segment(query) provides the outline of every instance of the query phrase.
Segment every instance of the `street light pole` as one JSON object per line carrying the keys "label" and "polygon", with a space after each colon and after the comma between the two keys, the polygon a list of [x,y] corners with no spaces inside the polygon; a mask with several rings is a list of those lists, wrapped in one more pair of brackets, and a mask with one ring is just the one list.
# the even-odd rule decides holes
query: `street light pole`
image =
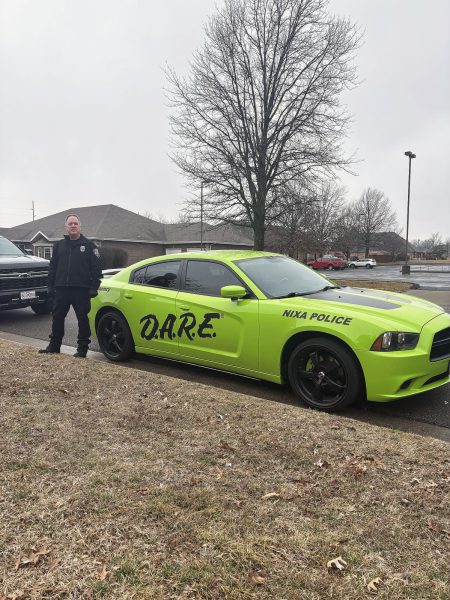
{"label": "street light pole", "polygon": [[408,188],[407,205],[407,213],[406,234],[405,257],[405,263],[402,267],[402,274],[410,274],[410,265],[408,265],[408,250],[409,242],[408,244],[409,234],[409,218],[410,196],[410,192],[411,170],[411,162],[413,158],[416,158],[416,155],[411,151],[407,151],[404,153],[409,159]]}

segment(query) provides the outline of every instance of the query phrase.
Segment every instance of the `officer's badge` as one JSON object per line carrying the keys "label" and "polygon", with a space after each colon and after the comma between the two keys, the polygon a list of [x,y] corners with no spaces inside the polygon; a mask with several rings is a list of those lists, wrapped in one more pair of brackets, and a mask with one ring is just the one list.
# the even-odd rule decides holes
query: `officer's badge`
{"label": "officer's badge", "polygon": [[80,246],[80,251],[83,252],[85,252],[86,247],[83,245]]}
{"label": "officer's badge", "polygon": [[100,257],[99,252],[97,248],[94,248],[93,251],[94,255],[98,258]]}

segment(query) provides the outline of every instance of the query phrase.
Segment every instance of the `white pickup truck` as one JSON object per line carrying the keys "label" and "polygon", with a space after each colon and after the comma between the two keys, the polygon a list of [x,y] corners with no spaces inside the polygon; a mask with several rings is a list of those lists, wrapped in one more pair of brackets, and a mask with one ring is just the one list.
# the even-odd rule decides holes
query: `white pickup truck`
{"label": "white pickup truck", "polygon": [[377,264],[375,259],[369,258],[362,258],[364,259],[353,260],[348,262],[348,267],[351,268],[363,267],[371,269],[375,267]]}

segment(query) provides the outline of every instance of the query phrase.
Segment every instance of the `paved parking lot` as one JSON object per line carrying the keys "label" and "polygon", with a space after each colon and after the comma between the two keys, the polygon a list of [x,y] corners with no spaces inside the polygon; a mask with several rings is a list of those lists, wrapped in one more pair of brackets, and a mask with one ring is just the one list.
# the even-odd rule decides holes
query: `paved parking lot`
{"label": "paved parking lot", "polygon": [[361,268],[353,269],[345,269],[341,271],[323,272],[332,279],[364,280],[401,281],[415,283],[423,290],[450,290],[450,270],[442,270],[442,266],[436,265],[426,266],[430,272],[424,270],[425,266],[410,266],[412,270],[410,275],[402,275],[401,270],[401,265],[380,265],[372,269]]}

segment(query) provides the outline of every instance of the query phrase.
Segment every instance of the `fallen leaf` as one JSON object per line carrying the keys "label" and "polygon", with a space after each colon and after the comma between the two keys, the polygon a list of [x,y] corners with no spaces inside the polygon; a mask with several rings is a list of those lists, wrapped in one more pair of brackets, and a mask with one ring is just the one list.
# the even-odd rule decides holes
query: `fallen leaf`
{"label": "fallen leaf", "polygon": [[373,580],[369,582],[367,586],[367,590],[370,592],[377,592],[378,590],[378,585],[379,587],[382,583],[382,581],[380,577],[377,577],[373,579]]}
{"label": "fallen leaf", "polygon": [[34,585],[31,590],[30,593],[30,598],[34,600],[40,597],[42,592],[42,586],[38,585]]}
{"label": "fallen leaf", "polygon": [[262,499],[269,499],[280,498],[280,494],[273,492],[272,493],[268,493],[263,496]]}
{"label": "fallen leaf", "polygon": [[327,562],[327,569],[331,570],[334,569],[341,571],[344,570],[347,565],[346,561],[340,556],[337,557]]}
{"label": "fallen leaf", "polygon": [[229,444],[225,441],[221,441],[220,444],[220,448],[225,449],[223,450],[228,450],[232,452],[236,452],[236,449]]}
{"label": "fallen leaf", "polygon": [[61,559],[60,558],[56,558],[50,562],[48,566],[49,570],[50,570],[56,567],[61,561]]}
{"label": "fallen leaf", "polygon": [[427,526],[430,530],[435,531],[439,531],[439,530],[430,520],[427,524]]}
{"label": "fallen leaf", "polygon": [[109,572],[106,568],[106,565],[103,565],[102,571],[97,574],[97,576],[100,581],[104,581],[106,578]]}
{"label": "fallen leaf", "polygon": [[249,577],[251,583],[252,583],[255,585],[262,585],[266,580],[266,578],[257,574],[258,573],[252,572]]}
{"label": "fallen leaf", "polygon": [[[20,553],[17,559],[16,558],[15,567],[16,572],[19,568],[21,561],[21,556]],[[2,599],[7,597],[4,596],[3,595],[0,599],[0,600],[4,600]]]}
{"label": "fallen leaf", "polygon": [[314,463],[314,466],[321,468],[325,467],[326,468],[331,464],[326,461],[327,460],[319,459],[318,461]]}
{"label": "fallen leaf", "polygon": [[309,483],[311,483],[311,481],[307,479],[301,478],[295,478],[291,480],[295,483],[297,483],[303,485],[305,485]]}
{"label": "fallen leaf", "polygon": [[222,478],[223,472],[218,466],[216,466],[216,470],[217,476],[216,474],[216,479],[219,480]]}
{"label": "fallen leaf", "polygon": [[29,552],[27,558],[20,555],[15,564],[15,571],[22,567],[31,566],[29,565],[36,566],[40,561],[42,556],[45,556],[51,552],[44,546],[39,550],[34,549],[36,548],[32,548]]}

